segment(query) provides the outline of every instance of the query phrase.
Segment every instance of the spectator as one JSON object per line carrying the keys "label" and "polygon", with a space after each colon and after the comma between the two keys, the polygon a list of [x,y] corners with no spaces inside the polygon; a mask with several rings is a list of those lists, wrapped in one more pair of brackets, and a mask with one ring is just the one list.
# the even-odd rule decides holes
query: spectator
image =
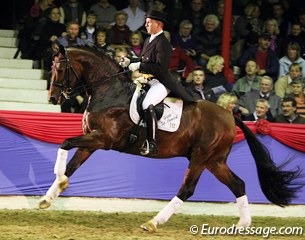
{"label": "spectator", "polygon": [[234,26],[235,26],[235,31],[239,40],[241,49],[245,49],[247,46],[256,44],[257,43],[256,38],[261,35],[261,30],[263,25],[263,21],[260,18],[261,11],[259,6],[255,3],[249,3],[244,9],[244,14],[237,18],[237,19]]}
{"label": "spectator", "polygon": [[134,62],[138,62],[141,60],[140,56],[142,51],[143,45],[143,39],[142,35],[140,31],[135,31],[131,33],[130,38],[130,46],[128,49],[128,54],[130,58],[130,62],[132,63]]}
{"label": "spectator", "polygon": [[126,24],[128,16],[124,11],[120,11],[115,14],[115,22],[114,26],[110,29],[107,30],[107,40],[110,45],[113,49],[120,48],[127,48],[129,47],[129,43],[131,32],[129,28]]}
{"label": "spectator", "polygon": [[213,91],[205,86],[205,75],[204,70],[200,67],[196,67],[188,77],[186,81],[189,83],[186,88],[192,95],[195,99],[205,99],[214,102],[217,100],[215,95]]}
{"label": "spectator", "polygon": [[262,30],[264,32],[266,32],[270,34],[271,35],[270,42],[270,49],[274,51],[277,55],[279,57],[281,53],[281,43],[282,39],[279,36],[280,32],[277,21],[274,19],[270,18],[266,20],[265,21]]}
{"label": "spectator", "polygon": [[182,13],[181,19],[183,20],[186,19],[190,20],[193,26],[193,33],[194,35],[199,33],[201,31],[202,27],[202,23],[205,16],[207,15],[206,8],[204,8],[204,5],[203,0],[191,0],[189,3],[189,8],[184,10]]}
{"label": "spectator", "polygon": [[272,4],[271,8],[271,12],[272,18],[276,20],[279,27],[280,32],[279,33],[279,37],[282,39],[287,36],[290,23],[288,19],[285,15],[285,11],[284,7],[281,2],[276,2]]}
{"label": "spectator", "polygon": [[292,63],[296,63],[300,65],[302,68],[302,76],[305,77],[305,60],[299,55],[301,54],[300,50],[300,46],[299,44],[295,42],[292,42],[288,44],[287,54],[284,56],[279,60],[279,76],[277,77],[281,77],[287,75],[289,71],[289,67]]}
{"label": "spectator", "polygon": [[193,26],[191,22],[188,20],[183,20],[179,25],[179,30],[174,32],[171,37],[173,46],[182,48],[186,53],[188,56],[192,57],[193,61],[195,60],[196,54],[196,50],[195,52],[196,46],[196,41],[193,35],[192,34],[192,30]]}
{"label": "spectator", "polygon": [[[237,101],[239,107],[240,106],[246,108],[248,111],[247,115],[254,112],[256,104],[256,100],[262,98],[268,100],[268,101],[270,105],[270,110],[273,117],[281,113],[281,98],[274,93],[273,90],[273,79],[268,76],[263,76],[260,80],[260,90],[251,90],[253,91],[247,93],[243,96]],[[245,112],[243,112],[243,115],[245,115]]]}
{"label": "spectator", "polygon": [[210,57],[214,55],[218,55],[221,53],[221,49],[222,39],[221,34],[217,29],[219,25],[219,21],[216,15],[212,14],[210,14],[205,17],[203,21],[203,29],[199,33],[195,35],[196,39],[197,50],[197,63],[202,66],[206,66],[207,63]]}
{"label": "spectator", "polygon": [[300,56],[303,57],[305,56],[305,37],[301,35],[301,24],[297,22],[296,23],[292,23],[291,27],[291,31],[289,35],[283,38],[282,43],[282,56],[286,54],[287,54],[288,45],[294,42],[299,44],[300,48]]}
{"label": "spectator", "polygon": [[259,90],[259,81],[261,78],[261,77],[257,75],[258,68],[257,63],[253,60],[248,60],[246,64],[245,70],[246,74],[245,76],[237,80],[233,86],[232,90],[231,92],[239,98],[243,96],[245,94],[249,92],[253,89]]}
{"label": "spectator", "polygon": [[97,3],[92,6],[91,6],[90,10],[96,13],[97,17],[97,26],[98,28],[109,29],[111,28],[114,21],[115,15],[117,11],[117,10],[113,5],[109,4],[109,1],[107,0],[99,0]]}
{"label": "spectator", "polygon": [[18,35],[19,40],[19,44],[18,48],[20,49],[21,53],[21,59],[34,59],[37,57],[35,56],[38,42],[41,35],[41,31],[46,22],[48,18],[50,13],[51,7],[54,7],[53,0],[39,0],[32,6],[29,13],[25,19],[23,26]]}
{"label": "spectator", "polygon": [[123,9],[123,10],[128,16],[128,18],[126,24],[129,28],[131,31],[135,31],[139,29],[144,25],[145,21],[145,12],[140,8],[139,4],[139,0],[129,0],[129,4],[128,7]]}
{"label": "spectator", "polygon": [[127,58],[129,57],[126,48],[119,48],[115,49],[115,51],[114,58],[117,63],[123,62],[122,61],[123,59],[127,57]]}
{"label": "spectator", "polygon": [[275,117],[275,122],[280,123],[300,124],[305,124],[305,118],[300,117],[296,112],[296,104],[297,104],[294,98],[292,97],[286,97],[285,99],[284,97],[282,104],[281,103],[282,113],[280,114]]}
{"label": "spectator", "polygon": [[78,23],[74,21],[72,21],[67,24],[67,28],[66,29],[67,35],[63,36],[62,36],[56,39],[56,43],[57,43],[63,46],[63,47],[74,46],[84,45],[84,41],[79,37],[79,31],[80,27]]}
{"label": "spectator", "polygon": [[207,65],[207,70],[205,71],[206,81],[205,86],[212,89],[217,97],[224,92],[228,92],[228,85],[227,80],[223,74],[222,69],[223,71],[224,64],[224,60],[222,56],[216,55],[210,58]]}
{"label": "spectator", "polygon": [[237,97],[234,95],[230,93],[222,93],[217,100],[216,104],[229,111],[233,114],[233,112],[236,107]]}
{"label": "spectator", "polygon": [[299,116],[305,118],[305,101],[304,86],[304,82],[302,78],[295,78],[290,84],[292,87],[292,93],[288,96],[294,97],[295,100],[297,104],[296,105],[296,111]]}
{"label": "spectator", "polygon": [[[170,61],[169,66],[170,71],[174,71],[178,73],[182,78],[186,79],[188,76],[193,70],[195,66],[191,57],[188,56],[184,51],[184,50],[179,47],[173,47],[173,49]],[[168,31],[164,31],[165,37],[169,40],[167,41],[171,42],[171,36],[169,32]],[[183,70],[182,74],[181,72],[180,74],[180,70]]]}
{"label": "spectator", "polygon": [[270,122],[274,122],[275,120],[271,113],[270,112],[270,105],[267,99],[257,99],[256,101],[255,110],[253,113],[243,118],[244,121],[256,121],[259,119],[264,119]]}
{"label": "spectator", "polygon": [[278,79],[275,84],[275,91],[276,95],[277,95],[283,99],[286,96],[291,93],[292,93],[292,87],[290,84],[295,78],[302,77],[302,66],[296,63],[292,63],[289,67],[289,73],[286,75]]}
{"label": "spectator", "polygon": [[112,58],[114,58],[114,56],[115,50],[111,48],[109,44],[107,43],[106,38],[107,40],[107,35],[106,30],[103,30],[101,29],[97,31],[96,35],[95,46],[99,51],[103,51],[109,56]]}
{"label": "spectator", "polygon": [[67,25],[70,21],[74,21],[78,23],[80,26],[84,26],[86,22],[86,13],[84,8],[81,2],[78,1],[80,0],[68,0],[62,4],[59,9],[60,11],[60,23]]}
{"label": "spectator", "polygon": [[241,69],[245,69],[245,65],[248,60],[250,59],[254,59],[258,65],[259,66],[258,75],[260,76],[267,75],[271,77],[272,79],[276,80],[278,75],[279,67],[279,61],[274,51],[270,49],[270,43],[271,37],[270,33],[265,32],[259,37],[258,42],[258,46],[252,46],[247,49],[242,56],[240,60],[240,65]]}
{"label": "spectator", "polygon": [[303,9],[299,12],[298,17],[298,21],[301,25],[301,35],[304,39],[305,37],[305,10]]}
{"label": "spectator", "polygon": [[59,8],[57,7],[52,7],[49,17],[41,32],[41,34],[40,38],[38,42],[37,53],[36,52],[37,56],[38,59],[42,59],[44,63],[44,67],[47,71],[51,71],[52,59],[53,61],[52,45],[56,40],[57,38],[65,35],[66,33],[66,27],[65,25],[60,23],[59,21],[60,15]]}
{"label": "spectator", "polygon": [[87,45],[92,46],[93,46],[96,38],[97,27],[96,25],[97,15],[92,11],[88,11],[88,12],[85,25],[84,27],[81,27],[80,31],[80,35],[82,39]]}

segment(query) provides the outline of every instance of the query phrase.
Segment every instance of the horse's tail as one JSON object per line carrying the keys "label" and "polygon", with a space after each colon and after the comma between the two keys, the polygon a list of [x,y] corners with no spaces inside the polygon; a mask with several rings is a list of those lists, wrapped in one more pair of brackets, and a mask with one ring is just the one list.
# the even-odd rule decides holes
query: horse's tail
{"label": "horse's tail", "polygon": [[284,171],[283,168],[291,162],[293,158],[287,160],[279,166],[275,165],[269,152],[267,148],[261,143],[247,126],[239,118],[235,117],[235,123],[243,132],[255,161],[257,168],[258,176],[261,188],[264,194],[269,201],[273,203],[282,207],[290,203],[292,199],[296,198],[298,192],[305,184],[300,182],[296,182],[297,179],[303,178],[302,171],[299,167],[294,171]]}

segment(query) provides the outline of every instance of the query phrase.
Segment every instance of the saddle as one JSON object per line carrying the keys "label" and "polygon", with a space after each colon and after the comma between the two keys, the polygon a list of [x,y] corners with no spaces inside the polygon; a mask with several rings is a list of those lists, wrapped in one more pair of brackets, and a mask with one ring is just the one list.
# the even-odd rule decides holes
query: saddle
{"label": "saddle", "polygon": [[[180,98],[166,97],[162,102],[155,106],[155,111],[158,121],[158,129],[170,132],[175,132],[179,128],[183,107],[183,102]],[[147,87],[142,87],[142,84],[138,83],[131,101],[130,106],[129,113],[132,121],[136,124],[143,126],[146,126],[141,120],[143,117],[143,113],[142,103],[146,95],[147,91]]]}

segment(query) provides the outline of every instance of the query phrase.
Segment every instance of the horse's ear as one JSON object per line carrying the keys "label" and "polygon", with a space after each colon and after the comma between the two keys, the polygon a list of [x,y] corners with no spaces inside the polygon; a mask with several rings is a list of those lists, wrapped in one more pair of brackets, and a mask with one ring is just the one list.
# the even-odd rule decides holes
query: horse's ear
{"label": "horse's ear", "polygon": [[53,56],[58,56],[60,52],[63,56],[65,53],[64,47],[60,44],[56,43],[53,43],[52,46]]}

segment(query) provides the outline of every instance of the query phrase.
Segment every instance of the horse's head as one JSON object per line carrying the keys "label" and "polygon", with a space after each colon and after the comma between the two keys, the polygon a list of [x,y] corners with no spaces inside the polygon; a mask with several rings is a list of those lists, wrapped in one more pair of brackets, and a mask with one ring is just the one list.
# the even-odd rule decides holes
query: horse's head
{"label": "horse's head", "polygon": [[54,48],[55,51],[52,68],[52,72],[50,88],[49,93],[49,102],[55,105],[59,103],[62,103],[65,99],[69,99],[73,89],[75,89],[80,79],[81,74],[80,65],[72,64],[73,60],[69,58],[68,52],[64,47]]}

